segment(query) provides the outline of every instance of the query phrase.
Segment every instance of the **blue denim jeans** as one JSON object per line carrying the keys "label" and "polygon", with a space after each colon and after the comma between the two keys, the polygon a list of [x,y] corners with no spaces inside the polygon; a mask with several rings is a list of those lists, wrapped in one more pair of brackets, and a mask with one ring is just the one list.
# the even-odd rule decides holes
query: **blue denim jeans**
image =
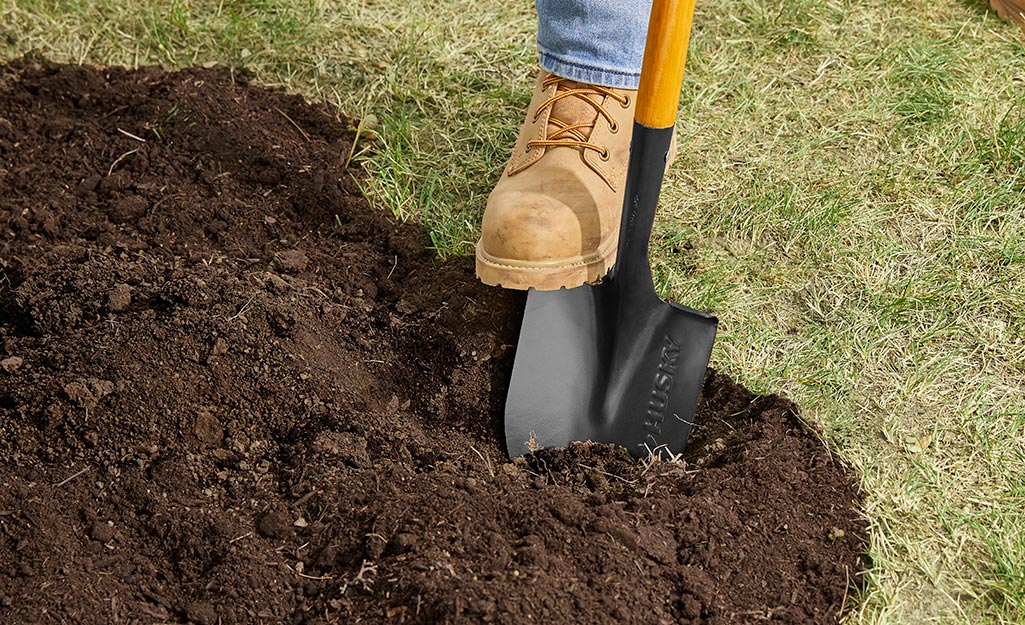
{"label": "blue denim jeans", "polygon": [[652,0],[535,0],[539,23],[537,41],[541,67],[552,74],[581,82],[625,89],[637,90]]}

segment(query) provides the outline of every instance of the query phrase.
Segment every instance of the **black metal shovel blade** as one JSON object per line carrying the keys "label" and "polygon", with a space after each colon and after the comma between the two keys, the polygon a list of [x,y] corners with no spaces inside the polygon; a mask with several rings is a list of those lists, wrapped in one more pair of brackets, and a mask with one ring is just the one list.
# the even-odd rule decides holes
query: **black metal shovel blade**
{"label": "black metal shovel blade", "polygon": [[652,129],[635,123],[617,264],[602,284],[555,291],[529,291],[505,409],[506,444],[510,456],[524,455],[541,448],[565,446],[576,441],[608,442],[624,446],[633,456],[644,457],[651,453],[677,454],[686,446],[718,322],[714,316],[660,300],[654,288],[646,254],[672,129]]}
{"label": "black metal shovel blade", "polygon": [[716,329],[716,321],[712,316],[660,301],[631,306],[629,320],[616,319],[618,291],[615,281],[596,286],[559,291],[529,293],[506,405],[506,444],[511,456],[523,455],[542,447],[562,447],[579,440],[622,444],[633,456],[644,457],[651,453],[678,454],[686,445]]}

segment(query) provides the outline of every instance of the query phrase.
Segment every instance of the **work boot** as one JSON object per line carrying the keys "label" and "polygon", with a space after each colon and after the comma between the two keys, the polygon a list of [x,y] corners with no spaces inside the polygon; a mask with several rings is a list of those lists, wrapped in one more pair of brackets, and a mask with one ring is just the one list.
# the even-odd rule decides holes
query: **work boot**
{"label": "work boot", "polygon": [[511,157],[488,201],[482,224],[482,236],[476,247],[476,272],[484,283],[515,289],[553,290],[600,281],[615,262],[628,162],[636,92],[574,82],[542,71],[538,78],[528,112]]}

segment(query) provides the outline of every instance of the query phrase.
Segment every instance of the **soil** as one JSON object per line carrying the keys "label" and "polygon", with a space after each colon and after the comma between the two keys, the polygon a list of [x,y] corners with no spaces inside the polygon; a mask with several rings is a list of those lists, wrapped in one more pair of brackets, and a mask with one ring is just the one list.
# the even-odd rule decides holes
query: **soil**
{"label": "soil", "polygon": [[856,481],[785,398],[757,396],[710,370],[691,444],[683,461],[638,463],[613,447],[585,444],[509,462],[498,436],[523,296],[479,285],[466,258],[439,262],[422,230],[367,206],[358,188],[363,172],[348,166],[354,122],[296,96],[255,87],[244,75],[223,70],[95,69],[23,59],[0,69],[0,617],[3,623],[650,623],[655,624],[834,623],[847,598],[857,593],[866,536]]}

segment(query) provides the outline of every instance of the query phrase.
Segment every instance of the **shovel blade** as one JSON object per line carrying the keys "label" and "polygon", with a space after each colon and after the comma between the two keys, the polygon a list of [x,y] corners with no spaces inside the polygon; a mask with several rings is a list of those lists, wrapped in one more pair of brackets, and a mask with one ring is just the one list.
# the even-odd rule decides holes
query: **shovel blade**
{"label": "shovel blade", "polygon": [[506,443],[510,456],[524,455],[541,448],[565,446],[576,441],[606,442],[623,446],[635,457],[666,453],[677,454],[686,446],[718,322],[713,316],[660,300],[652,289],[648,297],[623,292],[620,282],[613,278],[600,285],[548,292],[531,290],[528,294],[506,406]]}

